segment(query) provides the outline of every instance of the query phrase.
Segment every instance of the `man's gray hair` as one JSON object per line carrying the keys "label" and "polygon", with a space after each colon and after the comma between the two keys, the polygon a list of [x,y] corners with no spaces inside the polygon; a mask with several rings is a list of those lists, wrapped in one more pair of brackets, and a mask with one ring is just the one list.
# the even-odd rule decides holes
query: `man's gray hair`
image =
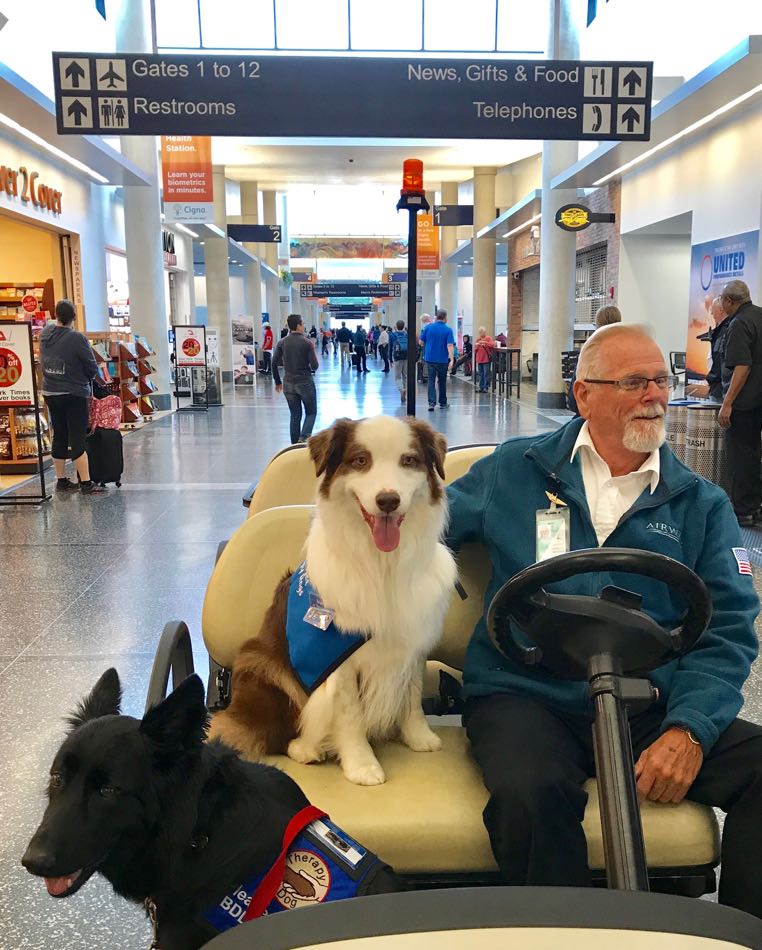
{"label": "man's gray hair", "polygon": [[654,340],[652,327],[644,323],[614,323],[600,328],[591,335],[581,349],[577,367],[577,379],[583,381],[587,378],[591,379],[599,377],[600,369],[600,352],[603,345],[617,338],[629,335]]}
{"label": "man's gray hair", "polygon": [[437,320],[446,321],[447,317],[447,310],[443,309],[437,309],[436,314]]}
{"label": "man's gray hair", "polygon": [[751,300],[750,290],[748,286],[744,281],[738,280],[732,280],[724,285],[722,292],[722,297],[728,297],[729,299],[743,303]]}

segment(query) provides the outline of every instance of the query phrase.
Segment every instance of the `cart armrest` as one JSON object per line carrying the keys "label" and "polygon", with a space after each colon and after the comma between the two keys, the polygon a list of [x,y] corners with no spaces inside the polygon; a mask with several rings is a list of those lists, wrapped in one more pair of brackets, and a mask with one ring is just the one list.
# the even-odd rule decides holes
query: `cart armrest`
{"label": "cart armrest", "polygon": [[258,484],[256,481],[251,483],[245,491],[242,499],[242,503],[244,507],[248,508],[250,505]]}
{"label": "cart armrest", "polygon": [[148,688],[145,711],[146,712],[166,698],[169,676],[171,671],[173,688],[194,672],[194,666],[191,639],[187,625],[182,621],[169,621],[164,628],[155,655]]}

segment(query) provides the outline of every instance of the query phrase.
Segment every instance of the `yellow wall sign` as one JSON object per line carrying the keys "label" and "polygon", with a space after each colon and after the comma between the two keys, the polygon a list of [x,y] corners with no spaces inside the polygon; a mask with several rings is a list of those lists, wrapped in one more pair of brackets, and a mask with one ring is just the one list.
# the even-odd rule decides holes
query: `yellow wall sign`
{"label": "yellow wall sign", "polygon": [[30,171],[24,166],[14,169],[4,165],[0,165],[0,192],[4,192],[8,198],[20,197],[21,201],[25,203],[31,202],[35,208],[46,209],[55,214],[60,214],[62,210],[62,192],[47,185],[39,182],[39,173],[35,170]]}
{"label": "yellow wall sign", "polygon": [[555,224],[563,230],[574,232],[582,231],[594,223],[613,223],[616,215],[608,213],[594,213],[589,207],[579,204],[567,204],[558,209],[555,216]]}

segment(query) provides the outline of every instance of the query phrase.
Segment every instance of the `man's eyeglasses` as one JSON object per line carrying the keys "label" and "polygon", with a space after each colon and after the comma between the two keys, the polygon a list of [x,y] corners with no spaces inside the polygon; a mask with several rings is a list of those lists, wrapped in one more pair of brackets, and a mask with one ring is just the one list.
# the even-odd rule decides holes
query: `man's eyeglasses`
{"label": "man's eyeglasses", "polygon": [[590,379],[584,379],[584,383],[611,385],[616,387],[621,390],[628,392],[633,392],[646,390],[650,382],[654,382],[661,390],[671,390],[675,389],[679,381],[677,376],[669,374],[662,374],[655,377],[631,376],[616,380]]}

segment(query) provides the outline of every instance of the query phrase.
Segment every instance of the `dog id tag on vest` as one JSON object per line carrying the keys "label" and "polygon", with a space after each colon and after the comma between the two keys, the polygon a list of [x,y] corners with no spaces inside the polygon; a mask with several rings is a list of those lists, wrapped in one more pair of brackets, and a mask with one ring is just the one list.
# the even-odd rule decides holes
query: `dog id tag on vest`
{"label": "dog id tag on vest", "polygon": [[311,593],[310,598],[311,604],[304,616],[304,621],[312,626],[324,631],[328,629],[333,621],[335,615],[335,611],[324,606],[317,595]]}

